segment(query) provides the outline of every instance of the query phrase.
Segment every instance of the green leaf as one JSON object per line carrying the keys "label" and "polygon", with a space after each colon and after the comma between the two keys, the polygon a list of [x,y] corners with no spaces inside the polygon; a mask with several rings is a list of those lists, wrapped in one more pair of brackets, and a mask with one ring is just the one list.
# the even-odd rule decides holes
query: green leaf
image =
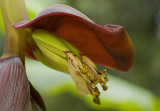
{"label": "green leaf", "polygon": [[5,34],[5,27],[3,18],[1,8],[0,10],[0,33]]}

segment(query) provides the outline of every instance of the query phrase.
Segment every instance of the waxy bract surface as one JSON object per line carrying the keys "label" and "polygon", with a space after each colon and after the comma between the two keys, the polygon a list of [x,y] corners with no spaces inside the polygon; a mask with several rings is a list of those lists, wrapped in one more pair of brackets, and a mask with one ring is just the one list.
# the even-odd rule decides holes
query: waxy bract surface
{"label": "waxy bract surface", "polygon": [[[54,5],[45,9],[36,17],[31,21],[21,22],[14,24],[15,29],[16,28],[31,28],[33,31],[37,29],[41,29],[46,30],[58,35],[68,41],[80,50],[84,55],[88,56],[91,60],[97,64],[103,65],[108,67],[114,69],[125,71],[127,71],[131,66],[133,62],[134,56],[134,48],[132,43],[127,33],[124,28],[125,27],[114,25],[105,25],[104,27],[96,24],[83,14],[80,12],[68,6],[64,5]],[[30,58],[37,59],[33,56],[32,49],[28,44],[27,50],[27,54]]]}

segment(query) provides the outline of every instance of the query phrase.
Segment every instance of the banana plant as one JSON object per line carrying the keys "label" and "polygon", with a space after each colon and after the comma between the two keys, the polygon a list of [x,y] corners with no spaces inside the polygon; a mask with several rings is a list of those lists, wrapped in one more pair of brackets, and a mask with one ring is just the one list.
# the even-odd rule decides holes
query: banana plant
{"label": "banana plant", "polygon": [[0,60],[0,111],[45,111],[46,109],[44,102],[40,95],[28,80],[25,70],[25,55],[31,59],[39,61],[51,68],[60,71],[70,74],[72,78],[76,85],[78,91],[80,95],[90,94],[93,96],[93,100],[96,104],[100,104],[100,98],[99,100],[100,92],[96,84],[101,84],[104,91],[108,89],[106,84],[109,80],[106,74],[108,70],[104,69],[101,73],[97,68],[95,64],[106,66],[106,68],[109,68],[117,70],[126,71],[130,68],[133,62],[134,56],[134,48],[130,38],[124,28],[124,27],[116,25],[107,25],[101,26],[93,22],[93,21],[83,14],[70,6],[59,4],[51,6],[45,9],[41,12],[30,22],[24,0],[0,0],[0,5],[3,15],[5,26],[6,37],[5,44],[4,52]]}

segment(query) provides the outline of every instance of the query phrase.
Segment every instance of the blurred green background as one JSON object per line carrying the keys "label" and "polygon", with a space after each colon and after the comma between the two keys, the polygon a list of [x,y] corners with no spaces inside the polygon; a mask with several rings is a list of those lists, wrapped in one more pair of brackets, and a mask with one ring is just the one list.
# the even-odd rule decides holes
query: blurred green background
{"label": "blurred green background", "polygon": [[[160,0],[95,0],[25,0],[29,14],[29,15],[32,20],[40,11],[48,6],[55,4],[66,4],[71,6],[77,9],[88,16],[90,18],[96,23],[101,25],[110,24],[114,24],[124,26],[131,38],[136,50],[136,55],[134,63],[132,68],[128,72],[124,72],[116,71],[108,69],[108,75],[110,80],[107,84],[109,88],[105,93],[100,87],[102,93],[100,97],[102,105],[95,105],[92,101],[92,96],[85,96],[83,97],[79,95],[76,89],[73,81],[69,75],[48,68],[42,64],[38,62],[27,59],[26,62],[26,68],[28,77],[31,82],[41,94],[43,97],[47,106],[48,111],[160,111]],[[2,55],[4,44],[4,26],[2,16],[0,12],[0,55]],[[99,66],[100,70],[104,68]]]}

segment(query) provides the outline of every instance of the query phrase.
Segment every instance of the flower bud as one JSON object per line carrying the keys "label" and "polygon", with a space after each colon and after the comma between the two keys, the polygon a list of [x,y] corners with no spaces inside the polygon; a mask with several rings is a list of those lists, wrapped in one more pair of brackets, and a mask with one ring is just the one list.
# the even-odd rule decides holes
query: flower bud
{"label": "flower bud", "polygon": [[0,59],[0,110],[3,111],[42,111],[42,110],[44,107],[42,103],[43,102],[40,96],[37,91],[32,87],[34,86],[29,86],[32,84],[30,84],[26,75],[25,69],[20,58],[18,57],[12,57],[10,58]]}
{"label": "flower bud", "polygon": [[27,111],[31,111],[32,106],[31,108],[30,95],[30,89],[28,80],[26,76],[24,67],[20,59],[21,58],[15,57],[11,58],[1,59],[0,62],[0,87],[1,91],[0,92],[0,109],[3,111],[21,111],[25,110]]}

